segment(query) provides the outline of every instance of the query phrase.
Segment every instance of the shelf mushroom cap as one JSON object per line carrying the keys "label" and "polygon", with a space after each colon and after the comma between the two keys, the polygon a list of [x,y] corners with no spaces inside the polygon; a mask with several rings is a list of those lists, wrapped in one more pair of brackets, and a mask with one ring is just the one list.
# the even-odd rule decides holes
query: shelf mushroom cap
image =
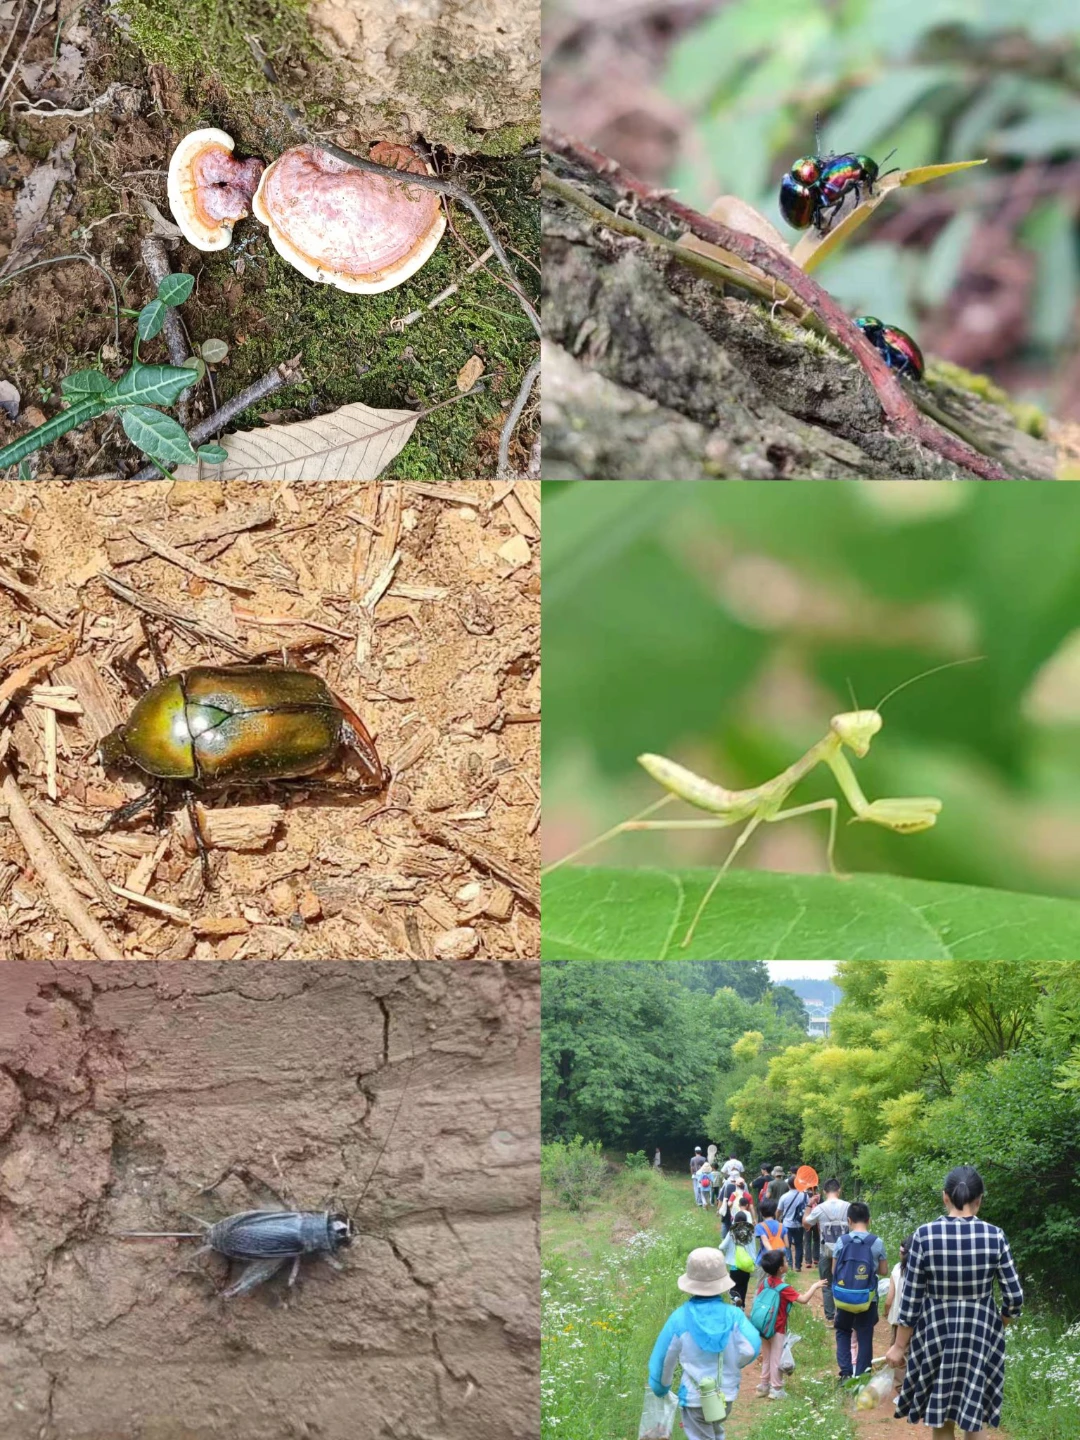
{"label": "shelf mushroom cap", "polygon": [[239,162],[233,158],[234,140],[225,132],[214,127],[192,131],[180,141],[170,160],[167,188],[170,209],[185,238],[202,251],[216,251],[226,248],[231,242],[233,225],[248,214],[252,197],[264,170],[264,162],[256,159]]}
{"label": "shelf mushroom cap", "polygon": [[[403,283],[430,258],[445,231],[445,219],[438,193],[381,175],[362,171],[311,144],[289,148],[265,170],[252,203],[253,215],[269,228],[271,240],[279,254],[308,278],[352,293],[376,294]],[[406,147],[381,143],[372,146],[371,160],[417,174],[431,173],[422,158]]]}

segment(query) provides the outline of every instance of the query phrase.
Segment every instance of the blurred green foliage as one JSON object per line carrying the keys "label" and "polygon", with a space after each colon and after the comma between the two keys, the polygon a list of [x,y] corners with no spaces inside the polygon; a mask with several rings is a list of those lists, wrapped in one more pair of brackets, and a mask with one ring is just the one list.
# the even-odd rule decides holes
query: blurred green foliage
{"label": "blurred green foliage", "polygon": [[[831,714],[851,708],[849,680],[861,704],[874,704],[893,686],[945,662],[981,654],[984,660],[925,678],[885,704],[883,729],[856,770],[868,798],[936,794],[944,807],[935,829],[906,837],[869,825],[839,826],[838,861],[842,868],[1046,895],[1080,895],[1080,490],[1070,485],[962,482],[817,484],[590,482],[545,488],[544,683],[544,832],[548,863],[638,811],[662,794],[634,761],[645,750],[668,755],[732,789],[755,785],[778,773],[825,733]],[[584,859],[588,866],[660,865],[669,870],[719,863],[730,842],[727,834],[624,834]],[[761,828],[737,864],[785,870],[822,870],[825,865],[826,817],[818,815]],[[792,793],[794,804],[837,793],[831,775],[819,768]],[[664,815],[686,819],[701,813],[673,804]]]}
{"label": "blurred green foliage", "polygon": [[[1074,0],[1050,0],[1036,7],[1006,0],[973,6],[965,0],[752,0],[735,0],[718,8],[673,45],[662,84],[666,94],[692,116],[670,182],[690,204],[705,208],[720,194],[736,194],[761,210],[792,240],[798,236],[783,225],[776,202],[779,179],[796,157],[815,152],[814,115],[821,111],[823,149],[884,157],[893,147],[900,167],[989,156],[988,169],[945,181],[955,202],[927,249],[880,239],[878,218],[820,268],[820,282],[855,313],[875,313],[910,330],[919,310],[939,305],[958,280],[974,233],[986,227],[990,245],[1004,251],[1017,236],[1036,262],[1031,308],[1022,340],[1033,360],[1054,359],[1070,339],[1080,285],[1080,236],[1077,228],[1075,159],[1080,153],[1080,27]],[[1021,175],[1037,187],[1024,202],[1004,180]],[[1004,231],[988,229],[1007,215]],[[1055,168],[1065,194],[1056,194]],[[1015,283],[1026,283],[1013,266]]]}

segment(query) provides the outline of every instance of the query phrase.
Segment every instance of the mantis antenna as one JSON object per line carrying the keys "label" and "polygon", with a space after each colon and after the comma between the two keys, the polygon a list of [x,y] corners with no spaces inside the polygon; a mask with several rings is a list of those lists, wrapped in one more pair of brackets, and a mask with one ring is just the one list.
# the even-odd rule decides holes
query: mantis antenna
{"label": "mantis antenna", "polygon": [[987,657],[979,655],[945,663],[924,671],[898,684],[885,694],[875,708],[879,713],[887,701],[903,690],[923,679],[946,670],[969,664],[981,662]]}

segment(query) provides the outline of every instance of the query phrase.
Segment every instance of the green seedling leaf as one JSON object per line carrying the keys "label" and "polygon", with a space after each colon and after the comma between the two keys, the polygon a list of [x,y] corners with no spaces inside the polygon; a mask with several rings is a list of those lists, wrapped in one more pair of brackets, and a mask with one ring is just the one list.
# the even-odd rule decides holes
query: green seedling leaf
{"label": "green seedling leaf", "polygon": [[193,356],[184,361],[182,368],[193,370],[196,374],[199,381],[206,375],[206,363],[201,357]]}
{"label": "green seedling leaf", "polygon": [[543,878],[543,959],[663,960],[900,959],[1040,960],[1073,959],[1080,949],[1080,901],[870,874],[839,880],[827,875],[791,875],[752,871],[729,871],[709,901],[689,946],[680,943],[716,870],[667,871],[570,865]]}
{"label": "green seedling leaf", "polygon": [[100,400],[89,398],[54,416],[44,424],[0,450],[0,471],[21,461],[24,457],[45,446],[70,430],[111,408],[107,396]]}
{"label": "green seedling leaf", "polygon": [[193,275],[180,273],[166,276],[159,284],[157,292],[157,300],[167,306],[175,307],[180,305],[188,299],[194,286],[195,281]]}
{"label": "green seedling leaf", "polygon": [[216,465],[224,463],[228,458],[228,451],[222,446],[215,444],[201,445],[196,452],[199,459],[209,464]]}
{"label": "green seedling leaf", "polygon": [[185,388],[195,383],[198,377],[190,368],[136,363],[120,379],[105,398],[110,398],[112,402],[123,405],[136,404],[147,404],[167,406],[173,404]]}
{"label": "green seedling leaf", "polygon": [[854,233],[895,190],[924,183],[957,172],[988,163],[985,159],[956,162],[918,167],[884,176],[875,184],[875,193],[865,198],[852,210],[837,221],[824,236],[812,229],[792,249],[791,258],[805,273],[809,273]]}
{"label": "green seedling leaf", "polygon": [[18,474],[18,478],[22,480],[28,480],[32,478],[30,465],[28,459],[24,459],[19,463]]}
{"label": "green seedling leaf", "polygon": [[101,395],[112,388],[112,381],[99,369],[87,368],[72,373],[61,380],[61,391],[66,398],[74,401],[85,397]]}
{"label": "green seedling leaf", "polygon": [[134,444],[152,459],[165,466],[183,463],[195,463],[196,456],[186,433],[177,421],[155,409],[140,405],[134,405],[124,410],[122,420],[125,431]]}
{"label": "green seedling leaf", "polygon": [[168,309],[158,298],[147,304],[139,313],[137,328],[137,332],[140,339],[151,339],[157,336],[163,328]]}
{"label": "green seedling leaf", "polygon": [[223,340],[214,338],[204,341],[199,348],[202,357],[208,364],[216,364],[224,361],[229,352],[229,347]]}

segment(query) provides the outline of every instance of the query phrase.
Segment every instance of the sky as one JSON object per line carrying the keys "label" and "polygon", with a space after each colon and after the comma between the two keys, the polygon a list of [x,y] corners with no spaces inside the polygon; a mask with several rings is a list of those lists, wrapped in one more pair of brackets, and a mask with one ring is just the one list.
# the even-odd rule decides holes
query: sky
{"label": "sky", "polygon": [[795,978],[830,979],[836,970],[835,962],[766,962],[772,982],[779,983]]}

